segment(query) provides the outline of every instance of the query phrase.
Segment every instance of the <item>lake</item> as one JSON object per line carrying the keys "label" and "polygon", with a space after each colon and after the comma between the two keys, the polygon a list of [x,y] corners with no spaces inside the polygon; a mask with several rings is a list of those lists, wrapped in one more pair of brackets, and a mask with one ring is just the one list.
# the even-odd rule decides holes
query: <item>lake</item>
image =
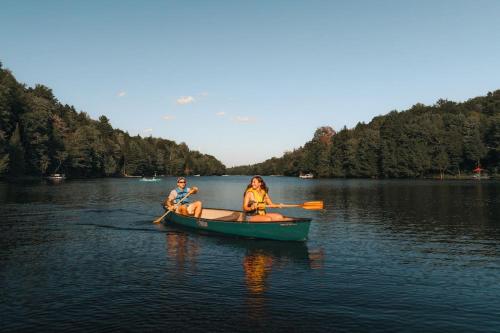
{"label": "lake", "polygon": [[[0,307],[2,332],[27,331],[135,331],[320,332],[343,331],[368,332],[499,332],[500,325],[500,181],[364,180],[309,180],[285,177],[265,177],[273,202],[300,203],[305,201],[324,200],[326,211],[310,211],[297,208],[275,210],[287,215],[313,218],[307,243],[240,239],[197,232],[168,225],[156,225],[151,222],[163,213],[160,203],[175,185],[175,177],[167,177],[158,182],[142,182],[137,179],[68,180],[59,184],[38,183],[18,184],[0,183]],[[244,176],[190,177],[188,186],[198,186],[201,191],[193,197],[202,200],[205,207],[240,209],[244,189],[251,178]]]}

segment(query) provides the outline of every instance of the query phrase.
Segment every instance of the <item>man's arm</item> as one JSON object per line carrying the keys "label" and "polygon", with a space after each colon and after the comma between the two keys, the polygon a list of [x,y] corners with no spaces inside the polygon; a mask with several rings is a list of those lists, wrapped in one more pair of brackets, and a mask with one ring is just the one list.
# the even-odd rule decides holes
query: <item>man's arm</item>
{"label": "man's arm", "polygon": [[168,208],[166,209],[172,210],[175,208],[174,201],[176,197],[176,191],[174,190],[172,191],[171,191],[169,195],[164,202],[164,207]]}

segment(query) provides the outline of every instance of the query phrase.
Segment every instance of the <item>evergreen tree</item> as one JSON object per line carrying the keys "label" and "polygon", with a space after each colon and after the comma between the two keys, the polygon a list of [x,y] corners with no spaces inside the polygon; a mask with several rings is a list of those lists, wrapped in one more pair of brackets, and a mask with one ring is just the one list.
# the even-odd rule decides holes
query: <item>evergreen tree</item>
{"label": "evergreen tree", "polygon": [[8,159],[7,161],[10,161],[9,168],[9,172],[11,176],[20,176],[25,174],[25,152],[22,143],[20,129],[19,125],[16,125],[14,132],[10,139],[9,144],[9,154],[7,155]]}

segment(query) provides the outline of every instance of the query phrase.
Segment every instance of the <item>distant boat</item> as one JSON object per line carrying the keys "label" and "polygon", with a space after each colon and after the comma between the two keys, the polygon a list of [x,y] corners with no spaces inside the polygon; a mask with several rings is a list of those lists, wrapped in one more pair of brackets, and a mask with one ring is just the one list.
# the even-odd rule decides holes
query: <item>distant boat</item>
{"label": "distant boat", "polygon": [[196,174],[192,176],[197,177],[202,176],[199,174]]}
{"label": "distant boat", "polygon": [[147,182],[157,182],[162,180],[159,178],[154,177],[152,178],[148,178],[144,177],[140,179],[140,181]]}
{"label": "distant boat", "polygon": [[230,175],[224,174],[221,176],[228,176]]}
{"label": "distant boat", "polygon": [[51,181],[61,181],[65,179],[67,177],[63,174],[55,173],[46,177],[46,179],[47,179]]}
{"label": "distant boat", "polygon": [[156,177],[156,172],[155,175],[151,178],[143,177],[139,180],[141,181],[150,182],[154,182],[161,181],[161,179]]}
{"label": "distant boat", "polygon": [[314,178],[314,175],[310,173],[306,173],[308,174],[303,174],[299,175],[300,178],[305,179],[310,179]]}

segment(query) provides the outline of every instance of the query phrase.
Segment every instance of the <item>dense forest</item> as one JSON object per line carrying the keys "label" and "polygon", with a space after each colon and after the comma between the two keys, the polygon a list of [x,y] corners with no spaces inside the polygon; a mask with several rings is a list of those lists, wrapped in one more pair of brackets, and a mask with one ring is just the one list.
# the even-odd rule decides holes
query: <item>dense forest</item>
{"label": "dense forest", "polygon": [[175,175],[199,174],[204,175],[220,175],[225,173],[225,166],[214,157],[190,150],[185,143],[178,144],[173,141],[150,137],[132,136],[111,126],[107,117],[102,116],[97,120],[93,120],[84,112],[77,112],[73,106],[63,105],[54,97],[51,89],[42,85],[37,85],[33,88],[18,83],[10,71],[3,68],[0,62],[0,177],[42,176],[53,173],[64,173],[70,177],[92,177],[160,174]]}
{"label": "dense forest", "polygon": [[42,176],[53,173],[64,173],[71,177],[90,177],[162,174],[171,175],[191,175],[251,174],[296,176],[302,173],[312,173],[317,177],[399,178],[463,176],[479,166],[489,173],[498,175],[500,171],[500,90],[460,103],[440,99],[434,106],[417,104],[408,110],[375,117],[369,124],[361,123],[351,129],[344,128],[337,133],[330,127],[325,126],[317,129],[311,141],[279,158],[272,158],[261,163],[227,169],[215,157],[190,150],[186,144],[153,137],[132,136],[121,130],[112,128],[107,117],[103,116],[94,121],[84,112],[77,112],[73,106],[63,105],[55,98],[50,88],[39,84],[32,88],[18,82],[9,70],[3,68],[0,62],[0,177]]}
{"label": "dense forest", "polygon": [[228,174],[251,174],[296,176],[302,173],[312,173],[318,177],[385,178],[446,177],[460,177],[471,173],[479,166],[491,175],[500,173],[500,89],[483,97],[473,98],[463,103],[441,100],[432,106],[417,104],[404,112],[393,111],[386,115],[376,117],[368,124],[358,123],[356,127],[351,129],[344,128],[337,133],[330,127],[322,127],[316,130],[313,138],[303,146],[278,158],[273,158],[254,165],[240,166],[227,169]]}

